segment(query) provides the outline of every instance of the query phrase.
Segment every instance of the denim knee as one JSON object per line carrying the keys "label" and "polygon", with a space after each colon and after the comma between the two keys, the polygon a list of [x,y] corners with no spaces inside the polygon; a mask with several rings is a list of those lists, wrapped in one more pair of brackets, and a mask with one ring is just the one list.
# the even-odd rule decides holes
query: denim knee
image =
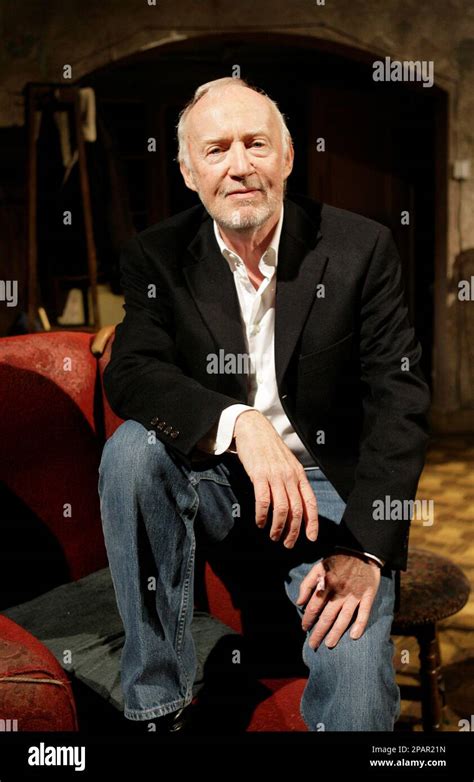
{"label": "denim knee", "polygon": [[365,731],[391,731],[399,712],[400,698],[393,665],[394,646],[390,636],[392,615],[382,613],[384,607],[390,603],[390,590],[383,600],[377,602],[383,606],[376,622],[371,622],[359,640],[352,640],[347,630],[336,646],[330,650],[323,641],[315,652],[309,645],[310,630],[303,646],[303,659],[310,671],[308,682],[302,697],[301,708],[302,715],[311,730],[320,730],[320,725],[325,724],[324,730]]}
{"label": "denim knee", "polygon": [[164,444],[154,436],[154,432],[150,432],[141,424],[131,419],[123,422],[106,442],[102,454],[99,471],[102,476],[119,480],[123,478],[129,480],[132,476],[136,478],[145,478],[151,469],[155,473],[160,464],[166,465],[170,460],[169,454]]}
{"label": "denim knee", "polygon": [[[373,731],[391,731],[399,712],[399,691],[389,664],[391,642],[383,660],[357,659],[353,649],[340,643],[331,651],[322,646],[318,653],[325,658],[309,678],[301,702],[301,713],[310,730]],[[304,655],[306,662],[311,666],[311,654],[315,653],[310,648],[308,653]],[[328,668],[332,670],[332,675],[328,673]]]}

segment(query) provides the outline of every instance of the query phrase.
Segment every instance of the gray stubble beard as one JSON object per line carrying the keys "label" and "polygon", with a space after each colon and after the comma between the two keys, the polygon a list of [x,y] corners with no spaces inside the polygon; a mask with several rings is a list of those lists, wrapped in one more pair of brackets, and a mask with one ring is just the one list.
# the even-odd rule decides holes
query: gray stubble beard
{"label": "gray stubble beard", "polygon": [[225,229],[236,231],[244,231],[250,228],[257,228],[264,224],[275,212],[281,206],[281,202],[276,196],[267,198],[265,202],[258,206],[253,206],[251,198],[247,201],[243,200],[239,202],[239,206],[248,206],[252,207],[252,212],[243,214],[240,208],[236,207],[230,217],[225,209],[214,209],[211,211],[206,205],[202,199],[200,193],[198,193],[200,198],[210,215],[216,220],[217,224]]}

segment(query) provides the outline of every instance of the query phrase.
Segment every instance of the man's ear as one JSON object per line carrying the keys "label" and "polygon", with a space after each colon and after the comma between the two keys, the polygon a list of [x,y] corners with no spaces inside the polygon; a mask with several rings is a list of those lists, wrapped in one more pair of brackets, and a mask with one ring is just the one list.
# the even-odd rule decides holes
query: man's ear
{"label": "man's ear", "polygon": [[183,161],[180,161],[180,170],[185,182],[186,186],[193,191],[197,192],[197,188],[194,182],[194,178],[192,172]]}

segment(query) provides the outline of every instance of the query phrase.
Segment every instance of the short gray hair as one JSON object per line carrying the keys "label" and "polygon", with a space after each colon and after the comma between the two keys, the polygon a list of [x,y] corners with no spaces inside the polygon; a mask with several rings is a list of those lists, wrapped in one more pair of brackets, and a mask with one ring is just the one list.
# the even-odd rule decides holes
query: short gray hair
{"label": "short gray hair", "polygon": [[280,110],[276,102],[269,97],[262,89],[250,84],[243,79],[234,77],[225,77],[205,83],[199,86],[191,99],[180,112],[177,127],[178,149],[178,162],[184,162],[187,167],[190,168],[187,140],[185,130],[188,115],[191,110],[202,97],[208,93],[233,84],[237,84],[252,90],[262,95],[270,103],[272,108],[276,113],[280,128],[284,154],[286,155],[292,142],[292,138],[286,123],[286,119]]}

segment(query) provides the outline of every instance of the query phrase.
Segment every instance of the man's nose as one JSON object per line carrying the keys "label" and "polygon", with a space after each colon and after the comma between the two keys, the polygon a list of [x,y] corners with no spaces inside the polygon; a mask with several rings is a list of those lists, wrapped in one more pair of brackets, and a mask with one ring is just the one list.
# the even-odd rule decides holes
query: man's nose
{"label": "man's nose", "polygon": [[228,172],[230,176],[244,177],[247,176],[253,172],[253,166],[249,158],[247,149],[243,143],[239,142],[232,145],[229,151],[229,168]]}

